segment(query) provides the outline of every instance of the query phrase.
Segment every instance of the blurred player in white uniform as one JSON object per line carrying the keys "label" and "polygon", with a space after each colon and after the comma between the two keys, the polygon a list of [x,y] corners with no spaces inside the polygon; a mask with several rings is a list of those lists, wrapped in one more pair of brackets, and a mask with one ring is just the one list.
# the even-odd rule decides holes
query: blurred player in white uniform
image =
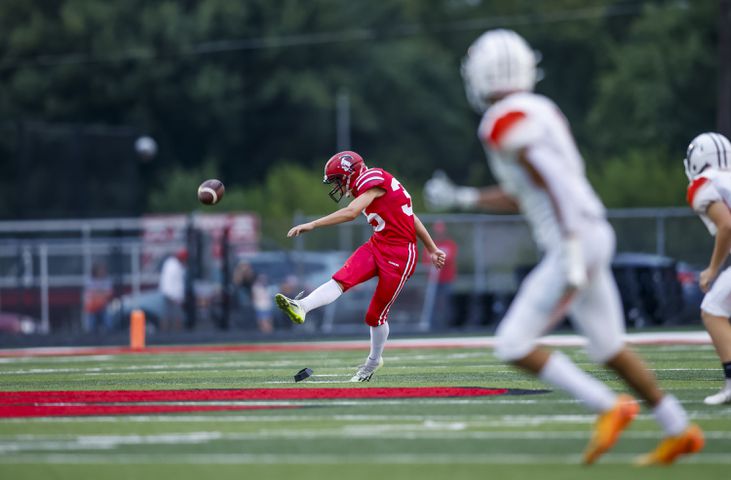
{"label": "blurred player in white uniform", "polygon": [[590,464],[611,447],[639,410],[637,402],[629,395],[615,393],[606,385],[577,367],[565,354],[540,347],[536,341],[568,313],[576,329],[587,338],[590,358],[612,369],[648,403],[666,436],[654,451],[638,459],[639,464],[671,464],[678,456],[700,450],[704,442],[701,430],[689,422],[686,413],[676,398],[660,390],[655,378],[638,356],[624,345],[624,321],[620,300],[610,267],[615,245],[614,231],[605,218],[605,209],[585,177],[583,160],[575,144],[567,121],[557,106],[546,97],[532,93],[536,80],[537,57],[522,37],[512,31],[500,29],[486,32],[472,44],[463,62],[462,73],[469,101],[483,116],[477,133],[487,152],[490,166],[500,185],[480,189],[456,186],[440,173],[427,183],[425,190],[427,201],[434,208],[482,208],[505,212],[522,211],[544,256],[522,284],[516,297],[497,331],[496,357],[537,375],[542,380],[569,393],[599,415],[584,455],[585,463]]}
{"label": "blurred player in white uniform", "polygon": [[709,333],[724,370],[725,384],[721,391],[705,398],[704,403],[711,405],[718,405],[731,402],[731,324],[728,320],[731,316],[731,269],[727,268],[721,271],[731,250],[731,212],[728,207],[731,203],[731,144],[727,138],[718,133],[708,132],[698,136],[690,143],[684,163],[686,173],[690,182],[687,191],[687,200],[691,207],[701,218],[711,234],[715,236],[715,243],[708,267],[700,274],[699,283],[700,287],[706,294],[701,305],[701,314],[705,328]]}

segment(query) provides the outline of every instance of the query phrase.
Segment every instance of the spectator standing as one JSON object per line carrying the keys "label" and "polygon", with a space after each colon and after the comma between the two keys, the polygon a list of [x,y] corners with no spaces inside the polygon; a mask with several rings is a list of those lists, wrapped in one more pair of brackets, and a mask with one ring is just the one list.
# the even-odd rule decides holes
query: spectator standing
{"label": "spectator standing", "polygon": [[258,274],[251,287],[252,301],[255,312],[257,324],[259,331],[263,333],[268,334],[273,332],[273,310],[274,304],[271,289],[268,278],[265,274]]}
{"label": "spectator standing", "polygon": [[[434,233],[434,241],[438,248],[446,254],[445,266],[440,269],[433,267],[429,276],[430,285],[434,281],[434,290],[433,303],[427,305],[430,329],[443,329],[454,325],[452,302],[453,284],[456,279],[457,271],[458,244],[448,235],[446,224],[442,219],[433,223],[432,229]],[[422,256],[425,263],[431,263],[428,252]]]}
{"label": "spectator standing", "polygon": [[108,331],[112,329],[111,318],[106,311],[106,305],[113,296],[113,285],[111,280],[108,275],[107,266],[103,263],[99,262],[92,265],[91,274],[85,284],[83,299],[83,328],[86,333],[95,333],[101,330],[106,330]]}
{"label": "spectator standing", "polygon": [[159,285],[159,289],[164,298],[164,307],[163,316],[160,326],[160,330],[180,330],[182,327],[184,314],[183,305],[185,297],[185,281],[186,269],[185,264],[188,258],[187,250],[183,248],[177,251],[174,255],[170,255],[163,263],[160,276]]}
{"label": "spectator standing", "polygon": [[246,261],[242,261],[235,267],[232,280],[235,287],[238,306],[241,310],[248,308],[252,305],[252,287],[256,278],[256,274],[253,269],[250,263]]}

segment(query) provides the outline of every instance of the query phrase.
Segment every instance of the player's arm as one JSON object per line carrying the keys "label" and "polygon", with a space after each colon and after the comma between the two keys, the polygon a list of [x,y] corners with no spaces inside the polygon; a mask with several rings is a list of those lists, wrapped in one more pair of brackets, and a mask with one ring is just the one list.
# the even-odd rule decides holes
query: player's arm
{"label": "player's arm", "polygon": [[499,186],[493,186],[480,188],[454,185],[450,179],[442,172],[438,170],[426,184],[424,190],[426,202],[430,209],[441,210],[456,208],[467,210],[476,208],[505,213],[519,213],[519,208],[517,202]]}
{"label": "player's arm", "polygon": [[379,187],[374,187],[363,193],[350,202],[350,204],[332,213],[320,218],[304,224],[297,225],[289,230],[286,237],[293,237],[320,227],[335,225],[351,221],[358,217],[364,209],[368,207],[372,201],[386,193],[385,190]]}
{"label": "player's arm", "polygon": [[540,156],[532,155],[526,146],[518,151],[517,161],[525,170],[534,185],[545,190],[548,194],[557,219],[561,227],[563,243],[562,247],[564,256],[567,279],[570,286],[577,288],[582,286],[586,281],[587,274],[580,243],[578,236],[579,218],[578,205],[571,199],[563,185],[563,175],[553,162],[541,161]]}
{"label": "player's arm", "polygon": [[699,281],[699,285],[703,292],[707,292],[713,282],[724,264],[731,250],[731,212],[724,202],[717,201],[710,204],[705,212],[717,228],[714,247],[708,267],[700,274]]}
{"label": "player's arm", "polygon": [[482,187],[478,192],[479,194],[475,205],[477,208],[504,213],[519,213],[519,206],[515,199],[498,186]]}
{"label": "player's arm", "polygon": [[417,236],[425,246],[430,255],[432,263],[438,268],[442,268],[444,266],[446,259],[446,253],[440,249],[438,247],[435,243],[425,227],[418,217],[419,216],[414,215],[415,231]]}

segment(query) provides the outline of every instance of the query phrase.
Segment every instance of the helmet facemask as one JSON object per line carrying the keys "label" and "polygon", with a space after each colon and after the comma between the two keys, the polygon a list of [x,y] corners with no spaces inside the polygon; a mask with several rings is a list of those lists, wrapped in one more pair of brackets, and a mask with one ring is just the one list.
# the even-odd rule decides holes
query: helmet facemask
{"label": "helmet facemask", "polygon": [[345,176],[339,175],[334,175],[326,178],[322,183],[329,185],[333,185],[333,187],[328,194],[331,199],[337,203],[339,203],[342,198],[349,195],[348,189],[349,177],[346,180]]}

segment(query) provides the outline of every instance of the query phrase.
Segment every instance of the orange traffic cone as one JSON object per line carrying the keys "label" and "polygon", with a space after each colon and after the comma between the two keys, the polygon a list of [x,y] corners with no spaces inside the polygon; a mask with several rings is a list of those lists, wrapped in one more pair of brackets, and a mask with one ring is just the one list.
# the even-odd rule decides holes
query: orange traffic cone
{"label": "orange traffic cone", "polygon": [[145,315],[144,311],[138,309],[132,311],[130,317],[130,348],[134,350],[141,350],[145,348]]}

